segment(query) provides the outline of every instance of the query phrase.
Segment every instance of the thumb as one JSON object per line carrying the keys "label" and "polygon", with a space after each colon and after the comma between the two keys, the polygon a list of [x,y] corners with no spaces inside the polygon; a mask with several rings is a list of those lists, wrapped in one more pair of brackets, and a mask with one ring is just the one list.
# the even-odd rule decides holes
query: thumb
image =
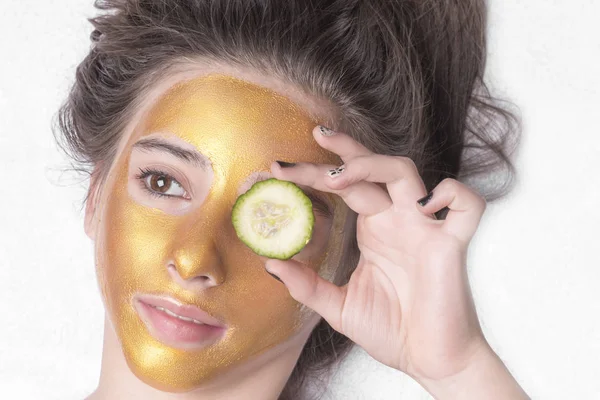
{"label": "thumb", "polygon": [[313,270],[307,267],[295,260],[284,260],[269,259],[265,265],[267,271],[272,274],[276,275],[284,283],[292,297],[299,302],[309,307],[320,315],[336,330],[340,331],[342,311],[346,295],[346,288],[337,286],[321,277]]}

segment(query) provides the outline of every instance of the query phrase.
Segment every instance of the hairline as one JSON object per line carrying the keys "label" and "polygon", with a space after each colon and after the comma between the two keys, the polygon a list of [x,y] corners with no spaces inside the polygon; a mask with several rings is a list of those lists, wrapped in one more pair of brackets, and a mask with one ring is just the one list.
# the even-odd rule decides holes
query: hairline
{"label": "hairline", "polygon": [[[323,121],[331,127],[335,128],[339,124],[340,114],[337,107],[329,100],[310,93],[304,88],[294,83],[277,73],[250,66],[243,66],[237,63],[198,57],[193,58],[185,57],[179,57],[163,67],[151,72],[144,77],[141,89],[124,114],[123,119],[127,121],[122,128],[109,165],[104,167],[99,171],[93,171],[101,174],[98,178],[99,189],[103,189],[119,157],[130,142],[134,139],[133,134],[136,127],[144,114],[150,111],[153,105],[169,90],[174,86],[180,83],[212,74],[227,75],[273,91],[299,106],[313,119]],[[203,67],[209,70],[201,73]],[[97,199],[103,198],[101,194]]]}

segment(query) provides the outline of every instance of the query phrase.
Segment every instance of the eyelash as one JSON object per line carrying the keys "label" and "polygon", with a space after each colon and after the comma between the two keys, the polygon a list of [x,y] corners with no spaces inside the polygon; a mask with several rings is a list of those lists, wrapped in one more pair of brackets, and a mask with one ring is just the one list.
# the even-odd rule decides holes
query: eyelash
{"label": "eyelash", "polygon": [[135,177],[139,182],[142,189],[152,196],[159,198],[182,198],[178,196],[167,195],[159,192],[152,191],[146,184],[145,179],[149,176],[156,175],[165,177],[172,180],[178,184],[183,188],[180,182],[171,175],[163,171],[151,168],[139,168],[140,172]]}
{"label": "eyelash", "polygon": [[[159,198],[182,198],[177,196],[168,195],[153,191],[146,184],[145,179],[149,176],[156,175],[163,176],[172,180],[176,182],[183,188],[180,182],[171,175],[163,171],[151,168],[139,168],[140,172],[135,177],[139,182],[142,189],[149,194],[154,197]],[[323,216],[327,217],[331,217],[331,216],[327,209],[324,209],[317,204],[313,202],[315,211],[320,212]],[[253,184],[259,181],[258,177],[251,183]]]}

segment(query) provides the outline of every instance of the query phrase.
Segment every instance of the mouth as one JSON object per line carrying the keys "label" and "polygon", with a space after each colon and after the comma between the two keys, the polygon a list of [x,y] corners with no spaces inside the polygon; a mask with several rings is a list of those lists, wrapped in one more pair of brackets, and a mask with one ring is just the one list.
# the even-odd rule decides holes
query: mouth
{"label": "mouth", "polygon": [[185,350],[195,350],[206,347],[218,341],[224,334],[227,329],[225,325],[204,311],[195,306],[184,304],[170,297],[145,294],[138,294],[133,297],[133,305],[150,334],[156,339],[167,346]]}

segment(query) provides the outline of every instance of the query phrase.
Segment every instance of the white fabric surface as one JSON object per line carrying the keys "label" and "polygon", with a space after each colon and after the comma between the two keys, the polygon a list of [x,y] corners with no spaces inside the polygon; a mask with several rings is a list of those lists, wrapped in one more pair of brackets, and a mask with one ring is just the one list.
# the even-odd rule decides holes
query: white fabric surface
{"label": "white fabric surface", "polygon": [[[519,184],[511,196],[496,204],[490,204],[471,248],[469,267],[474,295],[487,339],[534,399],[600,399],[600,257],[598,251],[600,212],[600,138],[597,119],[600,106],[600,51],[600,1],[500,1],[491,1],[488,77],[497,94],[508,97],[521,107],[525,136],[516,162],[519,170]],[[92,245],[84,234],[79,206],[86,186],[60,174],[67,164],[53,143],[49,122],[67,93],[76,65],[87,51],[90,26],[85,19],[93,14],[92,1],[72,0],[1,2],[0,20],[0,264],[0,399],[81,399],[96,387],[100,364],[103,311],[92,265]],[[329,399],[422,399],[430,397],[415,383],[398,372],[380,365],[358,349],[336,374]]]}

